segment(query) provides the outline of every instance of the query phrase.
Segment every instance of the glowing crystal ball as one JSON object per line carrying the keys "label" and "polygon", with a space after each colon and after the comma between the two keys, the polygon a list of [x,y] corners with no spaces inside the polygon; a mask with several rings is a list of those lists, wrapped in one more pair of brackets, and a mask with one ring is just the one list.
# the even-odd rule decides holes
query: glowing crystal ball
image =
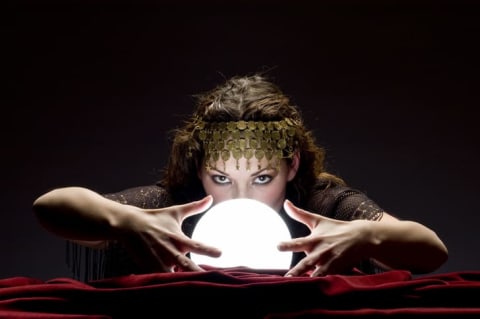
{"label": "glowing crystal ball", "polygon": [[277,244],[281,241],[290,240],[291,236],[287,226],[277,212],[265,204],[251,199],[232,199],[217,204],[212,207],[199,219],[192,233],[192,239],[217,247],[222,250],[222,255],[217,258],[193,253],[189,255],[196,264],[223,268],[240,266],[258,269],[289,269],[292,258],[292,252],[280,252],[277,248]]}

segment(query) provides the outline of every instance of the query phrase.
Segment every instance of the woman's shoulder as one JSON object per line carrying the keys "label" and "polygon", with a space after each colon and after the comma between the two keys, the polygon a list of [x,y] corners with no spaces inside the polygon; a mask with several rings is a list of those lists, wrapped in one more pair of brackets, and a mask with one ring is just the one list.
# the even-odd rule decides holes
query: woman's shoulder
{"label": "woman's shoulder", "polygon": [[308,197],[307,204],[309,208],[323,215],[329,215],[325,213],[330,211],[333,206],[337,203],[340,198],[352,192],[359,192],[348,185],[340,183],[336,183],[333,181],[328,179],[318,178],[315,183]]}
{"label": "woman's shoulder", "polygon": [[153,184],[131,187],[117,192],[107,193],[102,195],[107,198],[121,203],[135,206],[148,209],[158,208],[167,206],[171,204],[171,199],[169,194],[166,189],[158,183]]}
{"label": "woman's shoulder", "polygon": [[354,192],[360,192],[360,191],[346,184],[343,180],[339,179],[334,179],[321,177],[316,179],[311,192],[311,196],[325,196],[334,198],[347,191]]}
{"label": "woman's shoulder", "polygon": [[373,200],[368,197],[366,193],[360,190],[342,183],[332,183],[331,181],[318,179],[310,194],[307,206],[309,210],[328,217],[344,220],[363,219],[368,219],[375,220],[381,217],[383,211]]}

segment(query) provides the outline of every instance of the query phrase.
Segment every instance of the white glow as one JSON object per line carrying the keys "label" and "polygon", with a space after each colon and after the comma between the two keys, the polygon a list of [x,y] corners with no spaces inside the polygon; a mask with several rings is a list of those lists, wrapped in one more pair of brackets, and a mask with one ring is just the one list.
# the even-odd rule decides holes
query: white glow
{"label": "white glow", "polygon": [[192,239],[217,247],[222,250],[222,256],[215,258],[194,253],[190,254],[192,260],[199,265],[208,265],[221,268],[242,266],[257,269],[289,269],[292,258],[292,252],[280,252],[277,248],[277,244],[281,241],[292,239],[290,233],[286,225],[277,212],[265,204],[251,199],[232,199],[215,205],[206,212],[199,220],[192,234]]}

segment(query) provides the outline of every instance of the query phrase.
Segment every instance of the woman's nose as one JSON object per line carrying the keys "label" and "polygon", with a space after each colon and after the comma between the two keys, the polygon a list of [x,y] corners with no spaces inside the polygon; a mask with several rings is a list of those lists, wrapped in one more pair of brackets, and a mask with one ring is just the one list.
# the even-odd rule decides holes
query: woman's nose
{"label": "woman's nose", "polygon": [[232,199],[239,198],[249,198],[249,193],[247,188],[245,187],[236,187],[236,188],[232,195]]}

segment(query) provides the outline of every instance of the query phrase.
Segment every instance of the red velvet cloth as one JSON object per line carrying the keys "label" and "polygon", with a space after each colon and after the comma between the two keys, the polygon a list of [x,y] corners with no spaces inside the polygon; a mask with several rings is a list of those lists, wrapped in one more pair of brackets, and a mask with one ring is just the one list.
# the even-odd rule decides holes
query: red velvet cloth
{"label": "red velvet cloth", "polygon": [[465,317],[480,318],[480,271],[459,272],[412,277],[407,271],[393,271],[372,275],[357,274],[347,275],[334,275],[312,278],[307,276],[287,278],[283,277],[281,272],[263,272],[242,268],[217,269],[211,268],[204,272],[157,273],[125,276],[94,281],[86,283],[67,278],[57,278],[45,281],[27,277],[16,277],[0,279],[0,318],[186,318],[256,318],[275,319],[298,318],[330,318],[355,317],[366,318],[387,317],[400,318],[418,316],[436,318],[461,318]]}

